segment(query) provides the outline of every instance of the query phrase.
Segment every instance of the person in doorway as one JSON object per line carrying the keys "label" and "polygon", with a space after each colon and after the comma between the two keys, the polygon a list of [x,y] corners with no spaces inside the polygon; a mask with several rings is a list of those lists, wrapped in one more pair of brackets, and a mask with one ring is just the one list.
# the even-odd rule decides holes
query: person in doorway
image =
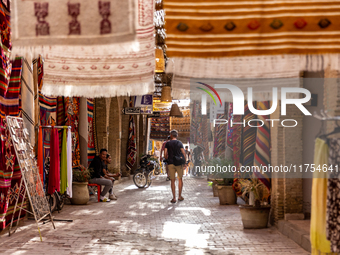
{"label": "person in doorway", "polygon": [[175,187],[176,173],[177,171],[179,193],[178,198],[179,201],[183,201],[185,199],[182,197],[183,179],[182,181],[183,173],[183,165],[181,165],[175,166],[174,161],[176,156],[179,157],[183,156],[183,159],[187,158],[186,157],[185,151],[182,142],[177,140],[178,134],[177,130],[172,130],[170,133],[170,141],[166,143],[165,148],[165,158],[166,158],[168,162],[170,181],[171,179],[171,186],[173,197],[173,198],[170,203],[176,203],[176,192]]}
{"label": "person in doorway", "polygon": [[100,201],[103,202],[110,202],[110,199],[106,198],[105,195],[110,191],[108,190],[112,189],[113,184],[111,180],[106,179],[103,175],[104,162],[106,161],[107,154],[107,150],[105,149],[101,149],[100,152],[99,156],[96,156],[92,161],[89,167],[89,168],[93,170],[92,172],[91,170],[91,178],[88,183],[100,184],[98,185],[103,185],[105,186],[102,192],[99,190],[97,191],[100,192]]}
{"label": "person in doorway", "polygon": [[191,152],[189,151],[189,147],[187,146],[185,146],[186,162],[184,173],[185,176],[189,175],[189,165],[191,161]]}
{"label": "person in doorway", "polygon": [[[105,159],[104,165],[103,172],[102,176],[103,175],[105,179],[108,179],[112,181],[112,185],[114,184],[115,178],[117,178],[121,176],[121,174],[119,173],[113,174],[108,171],[108,165],[111,163],[112,159],[110,155],[111,154],[107,154],[106,161]],[[109,192],[109,199],[113,200],[117,200],[117,198],[115,194],[113,193],[113,189],[110,189]]]}
{"label": "person in doorway", "polygon": [[[163,160],[163,164],[165,164],[167,177],[166,180],[167,181],[171,180],[170,179],[169,175],[169,171],[167,161],[165,158],[165,147],[166,143],[170,141],[170,134],[167,138],[167,140],[163,142],[161,150],[160,156]],[[164,153],[164,158],[163,155],[163,151]]]}

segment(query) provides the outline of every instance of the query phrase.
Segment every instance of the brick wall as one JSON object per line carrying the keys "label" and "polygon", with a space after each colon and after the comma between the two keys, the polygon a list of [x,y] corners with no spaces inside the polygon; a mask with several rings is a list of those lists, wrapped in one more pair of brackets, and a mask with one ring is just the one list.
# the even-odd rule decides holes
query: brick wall
{"label": "brick wall", "polygon": [[[271,154],[271,163],[273,166],[277,166],[284,165],[282,166],[298,165],[302,164],[302,151],[303,147],[302,138],[302,124],[303,116],[300,110],[295,105],[287,105],[287,116],[280,116],[280,104],[277,109],[271,116],[271,119],[280,119],[281,122],[284,119],[294,119],[298,121],[298,125],[295,128],[283,127],[277,122],[271,130],[271,145],[272,149]],[[277,224],[278,220],[283,219],[290,214],[303,214],[303,200],[302,179],[302,175],[299,173],[294,174],[294,179],[291,172],[288,177],[286,174],[272,173],[272,207],[271,224]]]}

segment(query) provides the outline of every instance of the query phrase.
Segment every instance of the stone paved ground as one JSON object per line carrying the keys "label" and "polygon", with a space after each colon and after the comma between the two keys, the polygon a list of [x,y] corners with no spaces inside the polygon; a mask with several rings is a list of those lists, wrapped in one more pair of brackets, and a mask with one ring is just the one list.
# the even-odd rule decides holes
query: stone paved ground
{"label": "stone paved ground", "polygon": [[52,229],[50,224],[40,225],[44,242],[40,242],[36,226],[32,220],[26,220],[24,226],[20,227],[16,233],[10,237],[5,233],[0,234],[0,254],[7,254],[116,254],[225,254],[229,255],[244,254],[309,254],[291,240],[282,235],[274,228],[258,230],[243,230],[238,206],[220,206],[218,199],[213,197],[211,188],[207,186],[207,179],[185,178],[184,183],[184,201],[174,204],[170,203],[170,188],[163,175],[155,180],[150,188],[144,190],[136,188],[131,180],[114,186],[118,200],[110,203],[97,203],[93,197],[87,206],[76,206],[66,205],[61,213],[53,213],[57,219],[73,219],[73,223],[56,222],[56,230]]}

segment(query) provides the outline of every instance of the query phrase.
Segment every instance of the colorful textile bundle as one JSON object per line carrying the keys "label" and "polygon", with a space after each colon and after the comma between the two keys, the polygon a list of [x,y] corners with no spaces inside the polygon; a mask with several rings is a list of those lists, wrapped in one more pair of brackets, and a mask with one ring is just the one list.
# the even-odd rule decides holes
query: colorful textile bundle
{"label": "colorful textile bundle", "polygon": [[22,58],[15,58],[11,65],[12,65],[12,72],[9,81],[9,85],[7,90],[5,94],[4,95],[0,95],[0,117],[5,119],[6,115],[9,115],[14,116],[18,116],[20,111],[19,106],[19,97],[21,85],[22,62]]}
{"label": "colorful textile bundle", "polygon": [[75,97],[73,98],[65,98],[65,106],[66,120],[66,124],[67,126],[71,126],[72,138],[72,167],[74,168],[79,166],[80,164],[80,158],[79,137],[79,107],[80,99]]}
{"label": "colorful textile bundle", "polygon": [[0,55],[1,60],[0,71],[0,96],[3,96],[6,92],[8,88],[9,84],[9,80],[11,73],[11,66],[10,55],[12,46],[11,40],[11,36],[10,13],[10,3],[11,2],[7,1],[7,6],[2,0],[0,3],[0,13],[1,35],[1,42],[0,46],[1,50]]}
{"label": "colorful textile bundle", "polygon": [[[43,52],[45,57],[44,84],[42,91],[45,95],[54,96],[77,96],[88,97],[90,94],[97,97],[106,97],[125,96],[130,94],[139,95],[150,94],[154,92],[154,85],[153,76],[155,63],[154,50],[155,46],[153,17],[154,13],[154,0],[138,0],[138,5],[133,5],[134,0],[120,1],[99,1],[99,7],[96,1],[85,0],[77,4],[68,4],[68,0],[49,0],[44,3],[40,1],[34,6],[34,2],[19,0],[15,2],[21,4],[18,11],[22,11],[19,18],[19,37],[13,38],[13,44],[26,46],[16,47],[13,54],[31,50],[26,45],[45,45],[34,49]],[[105,15],[110,18],[102,20],[103,24],[112,24],[111,30],[106,35],[101,34],[100,15]],[[78,18],[83,18],[75,24],[79,24],[78,34],[69,36],[69,25]],[[28,32],[24,31],[23,18],[27,19],[26,14],[30,16]],[[136,39],[133,43],[129,42],[122,42],[131,37],[131,32],[136,32]],[[67,13],[67,6],[72,11],[69,15],[76,15],[75,19],[70,23]],[[52,38],[57,45],[53,46],[47,45],[43,42]],[[137,23],[136,30],[133,23],[134,17],[134,8],[136,8]],[[57,17],[58,23],[58,28],[52,27],[52,23]],[[63,39],[57,40],[54,36],[64,34]],[[34,9],[39,10],[38,17],[34,17]],[[39,28],[40,24],[52,29],[50,30]],[[43,18],[39,17],[43,12],[47,16]],[[121,43],[116,43],[119,36]],[[109,44],[103,45],[109,39]],[[31,39],[25,38],[29,35]],[[91,5],[91,8],[84,8]],[[59,12],[61,16],[56,16]],[[77,38],[82,38],[80,42]],[[58,7],[54,8],[57,3]]]}
{"label": "colorful textile bundle", "polygon": [[66,191],[70,198],[72,198],[72,181],[73,177],[72,164],[72,147],[71,130],[72,129],[68,128],[67,137],[67,143],[66,147],[67,151],[67,182],[68,182]]}
{"label": "colorful textile bundle", "polygon": [[340,21],[338,17],[340,6],[338,1],[314,1],[294,1],[280,2],[262,1],[250,2],[246,0],[237,1],[233,0],[202,1],[190,0],[171,0],[164,2],[165,18],[165,28],[167,32],[167,53],[169,57],[179,56],[184,57],[200,57],[209,58],[227,56],[241,56],[272,54],[303,54],[340,53],[339,32]]}
{"label": "colorful textile bundle", "polygon": [[64,127],[63,131],[62,146],[61,152],[60,171],[60,193],[63,194],[65,193],[68,185],[67,178],[67,131]]}
{"label": "colorful textile bundle", "polygon": [[[19,211],[14,212],[14,208],[16,200],[15,199],[19,193],[19,187],[21,179],[21,171],[16,158],[14,149],[10,135],[5,119],[6,115],[17,116],[19,115],[19,95],[21,83],[22,62],[22,58],[16,58],[12,63],[12,72],[6,94],[0,96],[0,135],[1,137],[0,142],[1,146],[0,153],[0,231],[9,225],[14,213],[14,218],[16,222]],[[26,206],[26,202],[22,204],[23,197],[19,196],[18,205]],[[21,217],[25,217],[26,212],[22,211]]]}
{"label": "colorful textile bundle", "polygon": [[87,99],[87,107],[88,125],[88,144],[87,148],[88,160],[88,165],[90,165],[90,163],[96,155],[95,145],[94,136],[94,125],[93,121],[94,115],[94,100],[92,99]]}
{"label": "colorful textile bundle", "polygon": [[[339,197],[340,191],[340,173],[337,171],[333,171],[328,175],[327,188],[327,195],[326,226],[326,232],[327,238],[330,242],[331,248],[331,252],[340,253],[340,231],[339,227],[340,211]],[[329,148],[329,157],[328,164],[332,166],[339,166],[340,162],[339,154],[340,146],[340,139],[333,138],[328,140]]]}
{"label": "colorful textile bundle", "polygon": [[129,170],[132,168],[135,163],[136,159],[137,152],[136,141],[135,125],[134,118],[131,114],[130,116],[129,125],[129,136],[128,141],[127,156],[127,160],[126,165]]}
{"label": "colorful textile bundle", "polygon": [[49,175],[48,190],[48,194],[53,194],[55,191],[60,192],[60,170],[59,149],[59,139],[58,130],[54,128],[52,128],[51,134],[51,145],[50,166]]}
{"label": "colorful textile bundle", "polygon": [[[264,123],[261,127],[257,127],[256,143],[255,152],[254,165],[260,168],[263,166],[268,166],[270,163],[270,121],[267,120],[270,119],[270,116],[262,115],[257,116],[257,118]],[[255,176],[265,185],[269,191],[271,187],[271,182],[269,173],[259,172],[255,172]],[[258,110],[268,110],[270,107],[270,101],[265,101],[263,102],[258,102]]]}
{"label": "colorful textile bundle", "polygon": [[[56,112],[56,98],[51,97],[47,97],[42,94],[39,92],[40,123],[40,125],[44,126],[47,125],[55,124]],[[51,134],[51,130],[47,129],[43,129],[43,139],[44,161],[44,168],[45,166],[46,161],[50,156],[50,148]]]}
{"label": "colorful textile bundle", "polygon": [[[313,255],[326,254],[331,253],[330,243],[327,239],[326,232],[326,212],[327,204],[326,206],[327,196],[327,183],[328,173],[315,171],[313,174],[312,195],[311,215],[310,230],[310,237]],[[318,138],[315,140],[314,159],[314,163],[316,168],[324,166],[328,164],[329,151],[327,143],[323,140]]]}

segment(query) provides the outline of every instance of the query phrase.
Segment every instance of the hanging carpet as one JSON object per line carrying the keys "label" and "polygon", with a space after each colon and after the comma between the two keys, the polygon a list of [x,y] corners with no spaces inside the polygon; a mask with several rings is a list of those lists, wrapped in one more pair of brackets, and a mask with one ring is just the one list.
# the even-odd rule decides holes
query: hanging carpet
{"label": "hanging carpet", "polygon": [[[19,95],[21,83],[22,62],[22,58],[16,58],[12,63],[12,72],[10,78],[9,85],[5,96],[0,96],[0,142],[1,146],[0,155],[0,230],[4,229],[10,222],[14,214],[14,220],[16,221],[19,213],[19,209],[14,213],[14,209],[16,198],[19,194],[19,187],[21,179],[21,171],[16,158],[15,152],[9,132],[6,127],[7,127],[5,119],[6,115],[17,116],[19,115]],[[18,205],[26,206],[26,202],[22,205],[22,197],[19,196]],[[21,217],[25,217],[26,212],[22,211]]]}
{"label": "hanging carpet", "polygon": [[274,54],[303,54],[340,53],[340,21],[338,17],[340,9],[339,1],[286,1],[274,2],[270,1],[224,0],[205,1],[187,0],[171,0],[164,2],[165,18],[165,28],[167,32],[167,53],[169,57],[202,57],[206,58],[217,57]]}
{"label": "hanging carpet", "polygon": [[87,99],[87,107],[88,125],[88,146],[87,150],[88,158],[88,166],[96,155],[95,145],[94,136],[94,122],[93,124],[94,116],[94,100],[92,99]]}
{"label": "hanging carpet", "polygon": [[[154,52],[155,43],[153,18],[154,12],[154,0],[139,0],[135,11],[128,8],[131,1],[99,1],[99,7],[97,2],[88,0],[78,3],[79,7],[71,1],[67,10],[67,1],[63,0],[60,4],[58,0],[59,10],[55,13],[62,12],[61,17],[65,17],[58,26],[59,32],[63,31],[67,38],[87,36],[88,30],[97,28],[96,37],[100,38],[110,36],[115,33],[123,37],[129,30],[117,31],[122,27],[117,22],[124,24],[131,21],[131,12],[136,14],[136,39],[132,44],[128,42],[112,43],[105,45],[98,42],[87,45],[71,44],[35,47],[32,53],[25,40],[25,46],[20,46],[21,38],[13,40],[13,44],[18,45],[14,47],[12,55],[30,52],[35,55],[40,53],[45,57],[44,76],[44,84],[41,92],[48,96],[75,96],[110,97],[132,95],[142,95],[154,93],[153,75],[155,63]],[[20,0],[15,0],[31,7],[23,12],[33,15],[36,8],[47,15],[43,18],[38,18],[46,26],[50,26],[50,34],[54,27],[51,22],[54,18],[53,7],[57,0],[46,1],[47,7],[39,1],[41,7],[34,7],[34,3]],[[78,35],[69,36],[69,20],[76,15],[72,22],[80,23],[81,29]],[[111,23],[112,33],[100,34],[100,22],[108,23],[102,16],[108,16]],[[34,16],[30,20],[29,34],[40,24]],[[42,40],[52,35],[37,36],[33,34],[34,40]],[[83,8],[91,2],[95,6],[84,12]],[[89,29],[85,25],[84,21],[91,22]],[[94,14],[86,16],[88,11]]]}
{"label": "hanging carpet", "polygon": [[72,98],[68,97],[66,98],[65,99],[65,104],[66,124],[67,126],[71,126],[72,146],[72,167],[74,168],[79,167],[80,163],[80,157],[79,136],[79,107],[80,99],[75,97]]}
{"label": "hanging carpet", "polygon": [[115,0],[96,1],[88,0],[77,1],[73,0],[39,0],[35,1],[16,0],[12,1],[15,10],[12,20],[13,31],[12,35],[13,45],[18,46],[65,45],[65,46],[76,45],[92,45],[109,44],[121,42],[128,42],[133,43],[136,34],[135,25],[135,8],[133,0],[127,0],[123,1]]}
{"label": "hanging carpet", "polygon": [[136,134],[134,118],[131,114],[130,116],[129,125],[129,135],[127,153],[127,160],[126,165],[129,170],[134,166],[136,159],[137,153],[136,138]]}

